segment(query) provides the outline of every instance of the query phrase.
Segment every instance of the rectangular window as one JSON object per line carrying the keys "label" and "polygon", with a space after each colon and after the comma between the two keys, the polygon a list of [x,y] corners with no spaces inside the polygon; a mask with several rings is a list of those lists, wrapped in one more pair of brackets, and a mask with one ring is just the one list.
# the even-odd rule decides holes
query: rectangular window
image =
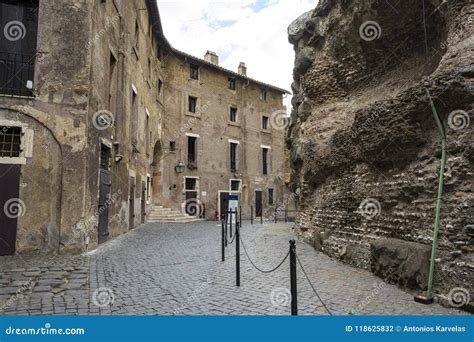
{"label": "rectangular window", "polygon": [[20,157],[21,149],[21,143],[22,131],[21,127],[10,127],[0,126],[0,157]]}
{"label": "rectangular window", "polygon": [[137,132],[138,112],[138,96],[133,90],[132,92],[132,108],[131,115],[132,113],[131,120],[132,124],[131,125],[132,132],[131,133],[132,144],[136,145],[137,143]]}
{"label": "rectangular window", "polygon": [[262,148],[262,160],[263,170],[262,168],[263,175],[268,175],[268,153],[269,149],[267,148]]}
{"label": "rectangular window", "polygon": [[265,89],[261,89],[260,98],[262,101],[266,101],[267,99],[267,90]]}
{"label": "rectangular window", "polygon": [[[37,45],[38,9],[39,4],[38,0],[22,1],[9,1],[2,0],[0,3],[1,33],[0,44],[0,94],[24,96],[33,96],[34,84],[34,75]],[[11,38],[6,34],[11,33]]]}
{"label": "rectangular window", "polygon": [[146,190],[147,202],[150,202],[151,198],[152,181],[152,178],[149,176],[147,176],[147,186]]}
{"label": "rectangular window", "polygon": [[262,116],[262,129],[267,130],[269,126],[269,117],[265,116]]}
{"label": "rectangular window", "polygon": [[169,148],[170,152],[175,152],[176,150],[176,142],[174,141],[170,141],[169,144]]}
{"label": "rectangular window", "polygon": [[195,178],[185,178],[185,190],[197,190],[197,179]]}
{"label": "rectangular window", "polygon": [[236,172],[237,170],[237,154],[238,144],[236,143],[230,143],[230,168],[231,172]]}
{"label": "rectangular window", "polygon": [[230,190],[233,191],[240,192],[241,190],[241,181],[239,180],[231,180],[230,183]]}
{"label": "rectangular window", "polygon": [[117,86],[117,80],[116,69],[117,61],[114,55],[110,51],[109,72],[109,98],[108,109],[113,113],[115,113],[115,98]]}
{"label": "rectangular window", "polygon": [[273,205],[274,203],[274,189],[270,188],[268,190],[268,203],[269,205]]}
{"label": "rectangular window", "polygon": [[236,88],[236,79],[234,78],[230,78],[229,76],[228,81],[228,88],[232,90],[235,90]]}
{"label": "rectangular window", "polygon": [[197,137],[188,136],[187,143],[187,158],[188,164],[191,164],[195,166],[195,165],[197,162]]}
{"label": "rectangular window", "polygon": [[192,113],[196,113],[197,107],[197,98],[192,96],[189,96],[188,99],[188,111]]}
{"label": "rectangular window", "polygon": [[149,115],[146,115],[145,129],[145,133],[146,137],[145,138],[145,142],[146,146],[145,147],[146,154],[148,157],[150,153],[149,149],[150,150],[151,133],[149,125],[150,118]]}
{"label": "rectangular window", "polygon": [[190,64],[190,78],[196,80],[200,79],[199,78],[199,66],[194,64]]}
{"label": "rectangular window", "polygon": [[230,121],[233,122],[237,122],[238,118],[238,112],[237,108],[231,107],[230,110]]}
{"label": "rectangular window", "polygon": [[103,170],[110,170],[110,163],[111,149],[107,146],[103,144],[101,144],[100,159],[100,168]]}

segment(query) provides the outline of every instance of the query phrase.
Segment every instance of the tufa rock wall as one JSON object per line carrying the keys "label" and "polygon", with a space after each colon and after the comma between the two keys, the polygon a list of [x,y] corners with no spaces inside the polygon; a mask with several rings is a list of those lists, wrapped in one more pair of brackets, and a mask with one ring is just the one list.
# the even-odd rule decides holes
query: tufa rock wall
{"label": "tufa rock wall", "polygon": [[315,10],[302,15],[289,26],[288,33],[296,55],[294,68],[292,125],[288,134],[287,143],[291,149],[292,189],[300,191],[300,207],[296,227],[299,234],[325,253],[359,267],[369,269],[389,281],[404,287],[420,290],[426,288],[429,256],[432,236],[440,159],[440,136],[426,96],[426,87],[430,92],[447,132],[447,162],[434,290],[440,296],[447,296],[454,287],[464,287],[474,300],[474,223],[473,166],[474,162],[473,111],[474,42],[473,29],[474,6],[466,0],[444,2],[431,0],[417,1],[401,0],[397,6],[388,6],[386,1],[321,0]]}

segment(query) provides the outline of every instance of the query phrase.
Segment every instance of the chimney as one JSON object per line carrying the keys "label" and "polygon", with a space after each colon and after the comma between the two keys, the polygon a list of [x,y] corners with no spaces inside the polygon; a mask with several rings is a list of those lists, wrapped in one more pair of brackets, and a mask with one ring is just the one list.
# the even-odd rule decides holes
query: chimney
{"label": "chimney", "polygon": [[209,50],[208,49],[204,57],[204,58],[206,61],[216,65],[218,65],[218,55],[216,53]]}
{"label": "chimney", "polygon": [[247,76],[247,69],[244,62],[240,62],[239,65],[238,70],[238,74],[242,75],[243,76]]}

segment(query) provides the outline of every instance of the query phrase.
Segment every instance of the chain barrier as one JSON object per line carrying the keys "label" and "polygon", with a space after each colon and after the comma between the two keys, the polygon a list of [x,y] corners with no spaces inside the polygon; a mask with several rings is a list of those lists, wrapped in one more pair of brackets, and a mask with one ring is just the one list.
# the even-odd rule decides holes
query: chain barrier
{"label": "chain barrier", "polygon": [[296,258],[301,269],[302,269],[303,273],[305,276],[313,291],[324,307],[328,314],[332,316],[332,313],[328,308],[324,302],[321,298],[313,285],[310,280],[299,258],[297,254],[296,257]]}
{"label": "chain barrier", "polygon": [[[256,265],[250,257],[248,253],[243,240],[241,236],[240,239],[240,240],[245,253],[249,261],[253,267],[262,273],[271,273],[275,271],[283,265],[283,264],[289,256],[290,252],[288,252],[281,262],[275,267],[273,269],[269,270],[263,270],[261,269],[257,266]],[[240,229],[238,227],[239,231],[240,233]]]}

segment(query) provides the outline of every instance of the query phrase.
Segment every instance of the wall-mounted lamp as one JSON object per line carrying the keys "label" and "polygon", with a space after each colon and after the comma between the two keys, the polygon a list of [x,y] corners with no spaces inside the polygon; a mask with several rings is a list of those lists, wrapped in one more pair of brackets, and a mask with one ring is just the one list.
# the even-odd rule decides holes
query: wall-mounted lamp
{"label": "wall-mounted lamp", "polygon": [[185,171],[185,167],[184,163],[180,162],[175,166],[175,171],[178,173],[183,173]]}
{"label": "wall-mounted lamp", "polygon": [[119,163],[124,157],[124,156],[120,154],[116,154],[114,157],[116,163]]}

